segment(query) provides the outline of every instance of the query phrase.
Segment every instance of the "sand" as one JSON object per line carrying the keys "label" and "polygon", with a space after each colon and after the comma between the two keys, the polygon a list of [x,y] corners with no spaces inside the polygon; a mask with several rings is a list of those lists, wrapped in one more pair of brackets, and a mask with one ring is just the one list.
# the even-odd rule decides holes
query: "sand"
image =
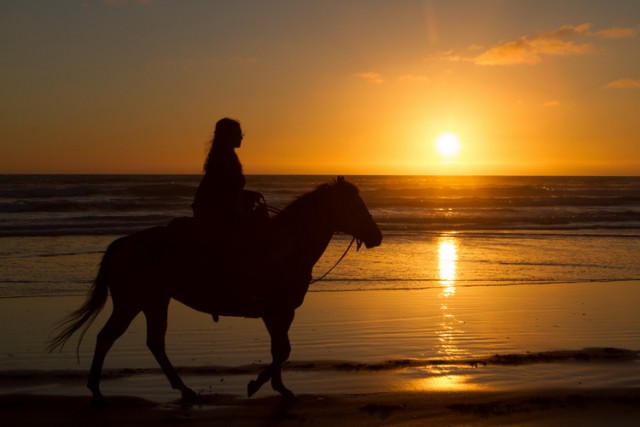
{"label": "sand", "polygon": [[177,402],[161,404],[130,396],[111,397],[107,406],[99,409],[91,407],[89,397],[26,395],[6,395],[0,397],[0,410],[3,426],[174,426],[178,425],[201,426],[221,425],[228,426],[297,426],[302,425],[325,426],[367,426],[390,425],[400,426],[451,425],[480,426],[510,425],[527,426],[635,426],[640,418],[640,389],[627,390],[594,390],[578,392],[574,390],[539,390],[535,392],[453,392],[391,393],[356,395],[300,395],[295,403],[283,403],[276,396],[250,399],[218,395],[203,395],[200,403],[186,407]]}
{"label": "sand", "polygon": [[178,393],[171,389],[144,345],[144,320],[139,318],[108,356],[102,390],[109,400],[106,408],[93,408],[85,384],[95,333],[107,316],[100,317],[80,349],[80,365],[75,359],[75,341],[62,353],[48,354],[42,350],[54,322],[82,301],[77,297],[0,299],[0,425],[4,426],[50,426],[277,425],[397,425],[404,426],[443,425],[538,425],[636,425],[640,417],[640,369],[637,297],[639,283],[616,284],[616,293],[606,284],[458,288],[455,293],[432,291],[310,292],[291,330],[293,354],[283,373],[284,382],[299,396],[295,403],[283,403],[267,385],[251,399],[245,397],[246,384],[269,359],[268,336],[258,320],[223,318],[215,325],[209,317],[180,305],[172,305],[167,343],[168,352],[187,384],[201,396],[198,404],[182,407]]}

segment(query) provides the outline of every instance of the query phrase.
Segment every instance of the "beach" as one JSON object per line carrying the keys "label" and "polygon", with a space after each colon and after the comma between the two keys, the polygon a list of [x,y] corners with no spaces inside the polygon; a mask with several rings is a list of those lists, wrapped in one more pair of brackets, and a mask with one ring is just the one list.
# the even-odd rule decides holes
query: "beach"
{"label": "beach", "polygon": [[293,351],[283,373],[284,383],[298,395],[298,402],[285,404],[266,384],[253,398],[246,398],[246,385],[269,360],[268,336],[259,320],[223,317],[216,325],[209,316],[172,302],[166,350],[185,381],[200,397],[200,401],[189,407],[181,406],[179,393],[171,389],[144,344],[144,319],[139,317],[107,356],[102,390],[109,402],[106,408],[92,410],[89,391],[84,386],[96,332],[107,317],[109,306],[100,316],[80,348],[80,364],[75,360],[75,339],[60,353],[45,353],[44,344],[56,320],[80,303],[82,297],[61,297],[0,299],[0,321],[4,343],[0,365],[0,406],[4,425],[172,425],[296,425],[304,423],[319,425],[631,425],[640,415],[640,370],[638,317],[633,296],[639,283],[616,284],[617,293],[607,292],[606,284],[571,284],[551,288],[539,286],[477,287],[458,289],[453,301],[440,291],[311,292],[298,312],[290,333]]}
{"label": "beach", "polygon": [[[447,177],[369,176],[351,177],[384,235],[381,247],[350,251],[329,276],[311,286],[289,332],[293,352],[283,369],[283,381],[298,397],[297,402],[284,404],[268,384],[249,399],[246,386],[271,359],[268,334],[260,320],[223,317],[218,322],[175,301],[170,304],[166,352],[183,379],[200,397],[194,405],[184,406],[146,347],[146,322],[140,314],[107,355],[101,386],[108,403],[103,409],[92,408],[90,393],[85,385],[97,333],[110,315],[110,301],[88,331],[76,357],[77,334],[61,352],[46,353],[46,341],[54,336],[54,325],[82,304],[106,246],[119,236],[190,214],[189,208],[198,180],[197,176],[150,175],[42,176],[3,176],[0,187],[0,407],[2,426],[61,425],[388,425],[635,425],[640,416],[640,312],[636,309],[640,290],[640,266],[635,261],[640,245],[639,178],[574,177]],[[261,191],[272,205],[281,208],[301,194],[332,178],[323,176],[249,176],[248,187]],[[330,270],[348,246],[351,237],[337,234],[312,272],[317,279]]]}
{"label": "beach", "polygon": [[250,400],[239,400],[225,396],[205,397],[202,403],[189,408],[181,407],[179,403],[159,405],[154,402],[130,397],[115,397],[108,408],[95,409],[90,406],[88,398],[79,397],[23,396],[0,396],[3,425],[12,426],[118,426],[129,427],[190,425],[195,426],[221,425],[228,426],[295,426],[299,425],[332,426],[340,425],[351,426],[494,426],[498,425],[521,426],[635,426],[640,415],[640,392],[636,390],[595,390],[578,392],[574,391],[541,390],[534,393],[510,392],[493,392],[475,393],[471,392],[393,393],[362,395],[303,395],[293,404],[282,404],[277,398],[267,397]]}

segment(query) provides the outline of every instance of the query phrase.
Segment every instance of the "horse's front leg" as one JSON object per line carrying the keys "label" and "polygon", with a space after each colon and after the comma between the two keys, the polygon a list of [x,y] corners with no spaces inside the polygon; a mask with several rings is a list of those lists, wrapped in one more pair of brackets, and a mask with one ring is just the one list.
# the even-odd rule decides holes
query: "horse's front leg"
{"label": "horse's front leg", "polygon": [[283,399],[290,400],[295,399],[295,395],[288,389],[284,385],[282,381],[281,370],[283,364],[289,358],[291,347],[288,335],[288,331],[294,319],[294,310],[290,310],[285,312],[273,315],[265,316],[263,320],[271,338],[271,345],[272,363],[261,372],[256,380],[248,382],[248,392],[249,397],[259,390],[262,385],[271,379],[272,388],[281,394]]}
{"label": "horse's front leg", "polygon": [[169,299],[152,304],[143,310],[147,321],[147,345],[159,364],[173,388],[180,391],[185,402],[196,402],[199,396],[191,389],[185,385],[168,358],[165,349],[165,336],[167,328],[167,322]]}

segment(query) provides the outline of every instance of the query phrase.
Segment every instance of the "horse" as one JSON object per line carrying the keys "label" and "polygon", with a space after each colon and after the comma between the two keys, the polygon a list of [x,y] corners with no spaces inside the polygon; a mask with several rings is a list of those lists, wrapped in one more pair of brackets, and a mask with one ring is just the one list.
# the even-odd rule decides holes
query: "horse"
{"label": "horse", "polygon": [[112,313],[104,326],[98,333],[87,385],[92,394],[94,404],[101,405],[105,400],[100,390],[101,373],[106,354],[140,312],[145,315],[147,328],[146,344],[165,374],[172,388],[180,391],[183,401],[195,401],[199,396],[186,386],[167,357],[165,346],[169,301],[174,299],[196,310],[211,314],[216,321],[219,315],[262,319],[270,336],[272,361],[246,386],[249,398],[270,380],[273,389],[285,400],[295,399],[295,394],[283,385],[281,367],[289,358],[291,347],[288,335],[297,308],[302,304],[312,278],[311,272],[336,232],[350,235],[368,248],[381,245],[382,233],[370,214],[355,185],[340,177],[297,198],[281,211],[268,220],[260,237],[245,245],[243,256],[235,257],[229,268],[229,257],[218,259],[219,252],[208,250],[206,245],[195,245],[171,224],[147,229],[117,239],[110,244],[104,254],[97,274],[84,304],[58,325],[59,334],[49,342],[48,350],[62,349],[73,334],[82,329],[77,350],[87,330],[104,306],[110,293],[112,301]]}

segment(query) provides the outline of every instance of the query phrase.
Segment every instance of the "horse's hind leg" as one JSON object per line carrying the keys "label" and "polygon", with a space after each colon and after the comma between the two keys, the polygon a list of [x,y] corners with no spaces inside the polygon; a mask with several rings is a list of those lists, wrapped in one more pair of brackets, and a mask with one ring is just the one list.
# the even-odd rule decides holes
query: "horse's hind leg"
{"label": "horse's hind leg", "polygon": [[113,312],[105,325],[97,335],[96,344],[88,381],[87,386],[91,391],[93,395],[93,404],[100,405],[104,402],[104,398],[101,393],[99,384],[103,365],[106,355],[114,343],[126,330],[140,310],[136,310],[130,307],[121,307],[114,302]]}
{"label": "horse's hind leg", "polygon": [[288,332],[294,318],[294,312],[292,309],[290,313],[285,313],[275,319],[266,321],[267,328],[271,336],[271,348],[273,369],[271,383],[273,389],[281,394],[282,398],[286,400],[294,400],[295,396],[293,392],[286,388],[283,383],[281,370],[282,366],[288,359],[290,355],[291,349],[290,341],[288,336]]}
{"label": "horse's hind leg", "polygon": [[173,389],[179,390],[182,394],[183,401],[193,401],[197,400],[197,394],[185,385],[168,358],[165,349],[165,338],[167,327],[168,308],[169,298],[167,300],[157,304],[148,307],[143,310],[147,321],[147,345],[161,367]]}

